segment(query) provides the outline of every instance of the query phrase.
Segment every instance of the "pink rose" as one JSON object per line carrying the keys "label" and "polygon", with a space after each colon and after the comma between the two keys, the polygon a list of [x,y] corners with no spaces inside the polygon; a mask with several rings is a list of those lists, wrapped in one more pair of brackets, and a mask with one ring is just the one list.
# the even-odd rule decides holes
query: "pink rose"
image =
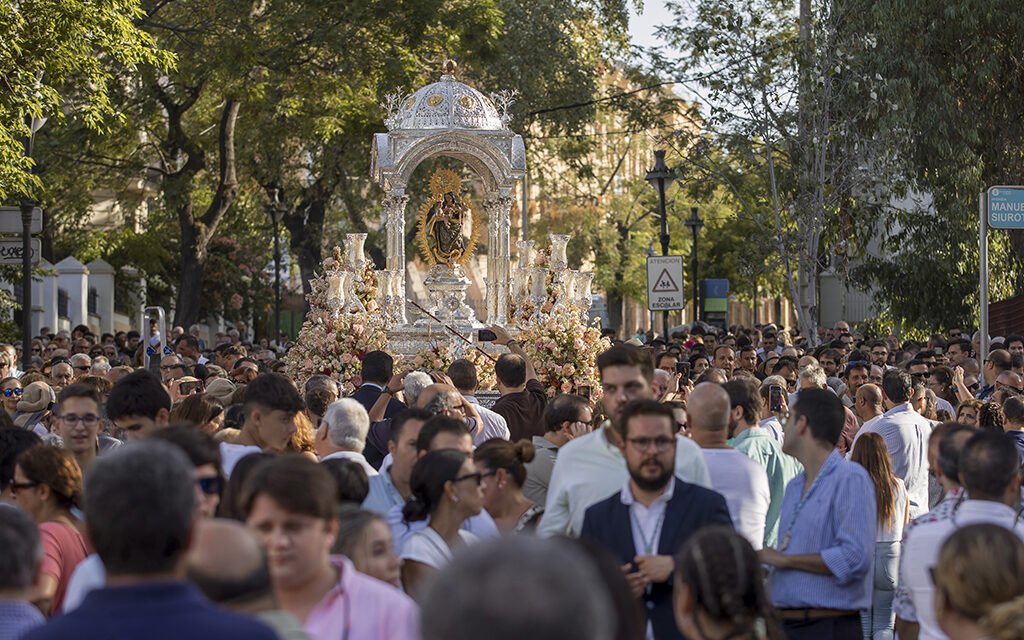
{"label": "pink rose", "polygon": [[560,387],[562,392],[562,393],[569,394],[572,389],[572,384],[569,382],[563,382]]}

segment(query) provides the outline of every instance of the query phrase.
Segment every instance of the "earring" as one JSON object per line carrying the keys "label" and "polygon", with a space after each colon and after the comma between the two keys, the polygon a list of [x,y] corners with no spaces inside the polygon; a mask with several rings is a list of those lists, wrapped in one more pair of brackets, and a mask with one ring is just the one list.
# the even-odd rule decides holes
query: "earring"
{"label": "earring", "polygon": [[498,484],[498,488],[500,489],[504,489],[505,488],[505,484],[506,483],[502,482]]}
{"label": "earring", "polygon": [[459,500],[458,496],[454,496],[451,498],[454,503],[458,503],[459,501]]}

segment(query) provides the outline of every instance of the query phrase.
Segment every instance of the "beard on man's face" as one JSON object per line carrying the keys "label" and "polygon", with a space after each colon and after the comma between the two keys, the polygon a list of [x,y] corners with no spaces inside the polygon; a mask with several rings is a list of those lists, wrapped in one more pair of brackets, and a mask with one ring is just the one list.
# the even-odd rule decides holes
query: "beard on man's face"
{"label": "beard on man's face", "polygon": [[[636,468],[630,466],[629,471],[631,478],[642,491],[657,491],[666,487],[673,475],[673,470],[664,466],[656,457],[646,459]],[[653,475],[644,473],[645,468],[650,468],[656,465],[659,471]]]}

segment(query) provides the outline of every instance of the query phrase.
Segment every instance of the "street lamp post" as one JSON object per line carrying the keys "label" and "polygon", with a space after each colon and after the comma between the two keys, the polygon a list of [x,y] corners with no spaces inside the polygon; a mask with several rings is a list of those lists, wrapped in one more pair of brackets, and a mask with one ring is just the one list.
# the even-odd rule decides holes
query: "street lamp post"
{"label": "street lamp post", "polygon": [[[661,229],[660,240],[662,252],[662,256],[668,256],[670,239],[667,222],[666,202],[665,191],[673,183],[676,177],[673,171],[665,165],[665,150],[655,150],[655,165],[646,175],[645,180],[658,190],[660,207],[661,223]],[[663,314],[663,333],[667,338],[669,329],[669,311],[665,310]]]}
{"label": "street lamp post", "polygon": [[[31,236],[32,216],[36,203],[27,193],[22,199],[20,205],[22,225],[22,357],[22,370],[27,371],[31,365],[32,323],[32,280],[31,257]],[[26,122],[29,128],[29,133],[24,144],[24,154],[27,159],[32,160],[35,133],[45,124],[46,119],[27,117]],[[34,173],[34,166],[30,166],[30,175]]]}
{"label": "street lamp post", "polygon": [[277,188],[269,190],[270,201],[266,206],[267,212],[271,219],[273,231],[274,248],[273,253],[275,277],[274,300],[274,333],[271,342],[279,343],[280,333],[280,316],[281,294],[280,272],[281,266],[280,236],[279,225],[279,192]]}
{"label": "street lamp post", "polygon": [[692,251],[692,268],[694,311],[694,320],[703,319],[703,315],[700,310],[699,303],[699,292],[698,269],[699,264],[698,253],[698,234],[703,225],[703,220],[698,217],[698,211],[697,207],[691,207],[691,216],[686,220],[684,224],[691,229],[693,238]]}

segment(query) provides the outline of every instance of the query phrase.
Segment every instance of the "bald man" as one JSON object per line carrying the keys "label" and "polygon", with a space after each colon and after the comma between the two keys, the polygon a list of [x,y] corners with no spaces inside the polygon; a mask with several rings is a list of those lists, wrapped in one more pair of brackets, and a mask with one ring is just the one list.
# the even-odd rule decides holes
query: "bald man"
{"label": "bald man", "polygon": [[876,385],[868,383],[861,386],[857,391],[854,410],[862,426],[882,415],[884,411],[882,392],[880,388]]}
{"label": "bald man", "polygon": [[701,448],[710,475],[712,488],[725,497],[734,527],[752,544],[755,550],[763,547],[764,533],[771,496],[767,475],[765,469],[743,454],[730,447],[727,442],[732,407],[728,393],[719,384],[701,383],[690,393],[687,403],[687,422],[690,436]]}
{"label": "bald man", "polygon": [[995,388],[993,399],[1000,404],[1004,404],[1009,398],[1018,396],[1024,393],[1024,379],[1019,375],[1011,370],[1007,370],[1000,373],[996,379]]}
{"label": "bald man", "polygon": [[258,539],[247,527],[233,520],[219,519],[201,520],[196,528],[192,547],[187,555],[187,569],[189,578],[214,603],[236,613],[255,616],[273,628],[282,640],[311,640],[297,619],[289,613],[280,609],[275,598],[265,554]]}

